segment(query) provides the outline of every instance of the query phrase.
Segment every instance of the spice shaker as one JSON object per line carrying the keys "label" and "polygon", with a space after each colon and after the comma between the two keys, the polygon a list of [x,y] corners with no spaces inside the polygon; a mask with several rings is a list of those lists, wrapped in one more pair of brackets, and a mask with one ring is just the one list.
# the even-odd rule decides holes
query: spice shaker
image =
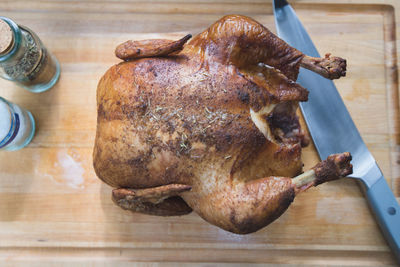
{"label": "spice shaker", "polygon": [[1,97],[0,98],[0,150],[17,150],[22,148],[29,144],[33,137],[35,132],[35,122],[33,117],[31,113],[15,104],[8,101]]}
{"label": "spice shaker", "polygon": [[58,80],[60,73],[60,68],[57,60],[45,47],[35,33],[26,27],[18,25],[10,19],[4,17],[0,17],[0,77],[16,82],[19,85],[32,92],[38,93],[50,89]]}

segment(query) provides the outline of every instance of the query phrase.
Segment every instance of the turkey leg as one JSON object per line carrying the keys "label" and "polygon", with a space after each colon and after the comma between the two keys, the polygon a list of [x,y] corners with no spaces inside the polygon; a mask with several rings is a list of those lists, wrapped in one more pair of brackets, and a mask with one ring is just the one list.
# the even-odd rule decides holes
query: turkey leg
{"label": "turkey leg", "polygon": [[[294,199],[296,195],[311,187],[352,174],[351,155],[347,151],[346,153],[336,154],[330,156],[325,160],[319,163],[309,171],[292,179],[287,177],[276,177],[272,176],[255,180],[245,183],[235,183],[228,185],[224,189],[220,189],[211,194],[207,195],[195,203],[188,204],[207,221],[229,231],[240,234],[245,234],[254,232],[264,227],[272,222],[285,212]],[[185,200],[185,194],[191,194],[188,192],[182,194]]]}
{"label": "turkey leg", "polygon": [[293,81],[297,79],[298,70],[300,66],[307,68],[329,79],[336,79],[345,75],[346,63],[344,59],[337,57],[332,57],[328,54],[323,58],[314,58],[305,55],[298,50],[290,46],[258,22],[248,17],[236,15],[230,15],[222,18],[209,27],[207,30],[193,38],[189,44],[200,48],[207,51],[208,55],[214,57],[214,59],[235,65],[239,68],[247,68],[258,64],[263,63],[280,71],[287,77]]}

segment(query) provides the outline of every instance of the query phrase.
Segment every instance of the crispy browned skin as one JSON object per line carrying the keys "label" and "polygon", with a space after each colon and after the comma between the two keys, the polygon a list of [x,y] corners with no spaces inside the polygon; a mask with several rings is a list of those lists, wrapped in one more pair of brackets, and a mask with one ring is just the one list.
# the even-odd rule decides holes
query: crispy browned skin
{"label": "crispy browned skin", "polygon": [[[306,143],[296,116],[298,101],[307,101],[308,91],[295,83],[304,55],[281,40],[260,24],[248,17],[233,15],[224,17],[184,46],[187,38],[176,41],[132,41],[117,48],[117,55],[124,59],[137,58],[111,67],[99,82],[97,94],[98,121],[94,153],[94,168],[99,178],[114,187],[113,198],[122,208],[158,215],[181,215],[193,210],[206,220],[224,229],[237,233],[253,232],[270,223],[285,211],[295,196],[295,188],[290,178],[302,172],[301,145]],[[136,52],[146,50],[146,57],[138,59],[144,55]],[[309,59],[304,65],[314,64]],[[343,68],[335,72],[343,73]]]}

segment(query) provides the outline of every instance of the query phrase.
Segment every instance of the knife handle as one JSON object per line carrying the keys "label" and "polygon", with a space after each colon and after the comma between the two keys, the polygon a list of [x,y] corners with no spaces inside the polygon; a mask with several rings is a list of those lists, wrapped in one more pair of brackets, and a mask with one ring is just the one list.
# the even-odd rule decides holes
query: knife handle
{"label": "knife handle", "polygon": [[400,207],[395,197],[383,176],[381,176],[371,187],[366,190],[367,198],[372,210],[376,217],[379,225],[387,241],[395,256],[398,263],[400,263]]}

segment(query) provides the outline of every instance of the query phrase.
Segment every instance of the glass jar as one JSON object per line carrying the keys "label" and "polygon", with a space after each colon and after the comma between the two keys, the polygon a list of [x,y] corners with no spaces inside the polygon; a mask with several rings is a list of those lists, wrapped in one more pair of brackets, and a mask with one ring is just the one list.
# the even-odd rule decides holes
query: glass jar
{"label": "glass jar", "polygon": [[35,122],[32,114],[28,111],[22,108],[17,105],[10,102],[1,97],[0,98],[0,150],[17,150],[22,148],[29,144],[33,137],[35,132]]}
{"label": "glass jar", "polygon": [[3,44],[3,51],[0,51],[0,77],[10,80],[16,83],[29,91],[37,93],[45,91],[51,88],[58,80],[60,73],[60,67],[56,58],[48,51],[34,32],[23,26],[18,25],[10,19],[4,17],[0,17],[2,25],[1,28],[3,32],[1,32],[0,40]]}

